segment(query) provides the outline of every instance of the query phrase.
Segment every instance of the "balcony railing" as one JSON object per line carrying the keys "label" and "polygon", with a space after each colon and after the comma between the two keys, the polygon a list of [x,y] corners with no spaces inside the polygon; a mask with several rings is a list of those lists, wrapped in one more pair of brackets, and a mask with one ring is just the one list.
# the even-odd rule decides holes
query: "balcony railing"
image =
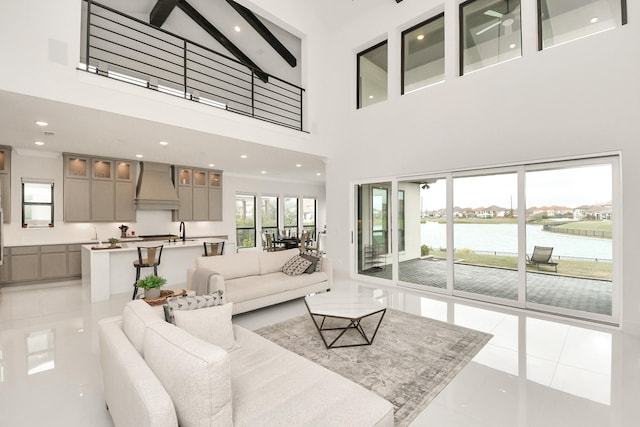
{"label": "balcony railing", "polygon": [[263,73],[256,76],[255,70],[229,57],[203,46],[124,14],[109,7],[89,0],[85,0],[86,9],[83,18],[82,63],[80,67],[85,71],[108,77],[196,102],[302,131],[303,127],[303,101],[304,89],[273,76]]}

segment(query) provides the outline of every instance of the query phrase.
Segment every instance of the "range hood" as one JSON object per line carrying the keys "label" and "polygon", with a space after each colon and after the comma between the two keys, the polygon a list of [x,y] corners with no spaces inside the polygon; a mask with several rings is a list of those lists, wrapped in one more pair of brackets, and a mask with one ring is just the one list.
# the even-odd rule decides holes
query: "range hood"
{"label": "range hood", "polygon": [[177,194],[171,175],[171,169],[170,165],[157,163],[145,162],[140,162],[140,173],[137,184],[135,204],[138,210],[177,210],[179,207],[179,202]]}

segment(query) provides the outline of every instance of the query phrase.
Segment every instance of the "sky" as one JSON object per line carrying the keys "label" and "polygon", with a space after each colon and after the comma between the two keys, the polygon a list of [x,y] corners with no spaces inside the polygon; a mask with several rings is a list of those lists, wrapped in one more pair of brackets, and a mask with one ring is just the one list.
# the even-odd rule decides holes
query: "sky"
{"label": "sky", "polygon": [[[527,207],[536,207],[557,205],[573,208],[583,205],[591,205],[612,202],[612,169],[610,164],[603,165],[585,166],[571,168],[526,172],[526,201]],[[517,188],[517,173],[509,173],[508,174],[454,178],[454,206],[475,208],[495,205],[506,208],[510,207],[517,208],[518,199]],[[446,187],[445,180],[443,179],[429,185],[431,188],[421,190],[421,198],[422,210],[436,210],[446,208]]]}

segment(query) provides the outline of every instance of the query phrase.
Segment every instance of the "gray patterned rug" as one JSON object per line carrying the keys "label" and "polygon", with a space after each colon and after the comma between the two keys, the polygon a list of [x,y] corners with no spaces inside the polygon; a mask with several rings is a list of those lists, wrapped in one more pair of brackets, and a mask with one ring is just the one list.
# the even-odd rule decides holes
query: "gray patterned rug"
{"label": "gray patterned rug", "polygon": [[[406,426],[419,414],[492,337],[488,334],[391,309],[388,309],[372,345],[327,350],[308,314],[257,330],[258,334],[371,390],[391,402],[395,408],[395,426]],[[363,319],[362,324],[367,333],[373,332],[379,316]],[[340,339],[340,343],[360,340],[360,336],[352,329]]]}

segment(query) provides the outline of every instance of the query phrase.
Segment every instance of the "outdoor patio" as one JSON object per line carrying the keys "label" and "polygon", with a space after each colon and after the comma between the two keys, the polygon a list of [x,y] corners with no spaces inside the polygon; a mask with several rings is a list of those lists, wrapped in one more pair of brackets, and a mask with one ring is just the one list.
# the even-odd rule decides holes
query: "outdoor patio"
{"label": "outdoor patio", "polygon": [[[527,275],[527,301],[529,302],[611,316],[612,298],[612,283],[608,281],[565,276],[552,273],[529,271]],[[456,263],[454,267],[455,285],[456,290],[512,300],[517,300],[518,274],[517,270],[460,264]],[[399,281],[421,285],[442,288],[446,288],[446,264],[445,260],[429,259],[414,259],[399,263]],[[368,270],[361,273],[370,276],[392,280],[392,266],[388,265],[383,270]]]}

